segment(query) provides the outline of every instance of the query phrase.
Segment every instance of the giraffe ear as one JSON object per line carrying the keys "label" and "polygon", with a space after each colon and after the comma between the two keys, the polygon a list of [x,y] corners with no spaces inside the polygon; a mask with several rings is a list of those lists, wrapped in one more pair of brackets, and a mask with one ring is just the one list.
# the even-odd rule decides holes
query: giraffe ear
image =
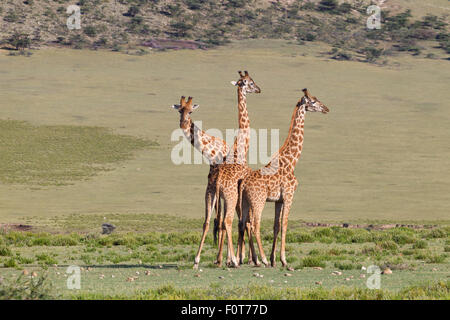
{"label": "giraffe ear", "polygon": [[231,81],[231,84],[234,86],[238,85],[237,84],[237,82],[235,81]]}
{"label": "giraffe ear", "polygon": [[180,104],[174,104],[176,105],[172,105],[172,108],[176,110],[178,110],[182,107],[181,106]]}
{"label": "giraffe ear", "polygon": [[198,104],[194,104],[192,107],[193,110],[197,109],[199,106]]}

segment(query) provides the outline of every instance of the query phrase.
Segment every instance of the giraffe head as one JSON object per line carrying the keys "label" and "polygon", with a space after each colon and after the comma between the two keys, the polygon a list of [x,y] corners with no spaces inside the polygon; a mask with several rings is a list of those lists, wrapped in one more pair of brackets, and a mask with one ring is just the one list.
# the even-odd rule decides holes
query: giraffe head
{"label": "giraffe head", "polygon": [[193,98],[189,97],[187,101],[186,100],[185,96],[182,96],[180,100],[180,104],[176,104],[172,106],[172,107],[180,113],[180,126],[183,127],[187,126],[187,123],[188,125],[190,119],[190,115],[193,111],[199,107],[199,105],[195,104],[193,106],[192,102]]}
{"label": "giraffe head", "polygon": [[237,86],[241,89],[244,94],[244,95],[248,93],[260,93],[261,89],[257,86],[253,80],[249,75],[247,71],[246,72],[245,70],[243,75],[242,71],[238,71],[240,78],[236,81],[231,81],[231,84]]}
{"label": "giraffe head", "polygon": [[298,107],[302,106],[300,105],[305,105],[305,110],[311,112],[317,112],[328,113],[329,109],[320,101],[314,96],[311,96],[309,92],[305,87],[302,91],[304,92],[304,96],[298,101],[297,106]]}

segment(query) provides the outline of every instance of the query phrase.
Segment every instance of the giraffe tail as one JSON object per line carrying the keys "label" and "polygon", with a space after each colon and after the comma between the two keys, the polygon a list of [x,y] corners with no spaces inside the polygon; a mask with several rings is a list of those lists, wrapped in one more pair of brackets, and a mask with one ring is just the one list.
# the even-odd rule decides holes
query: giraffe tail
{"label": "giraffe tail", "polygon": [[215,205],[216,213],[216,217],[214,221],[214,231],[213,229],[214,237],[214,243],[216,246],[217,242],[217,238],[219,230],[221,212],[220,211],[220,189],[219,191],[220,186],[221,170],[219,169],[216,182],[216,194],[215,201],[216,199]]}

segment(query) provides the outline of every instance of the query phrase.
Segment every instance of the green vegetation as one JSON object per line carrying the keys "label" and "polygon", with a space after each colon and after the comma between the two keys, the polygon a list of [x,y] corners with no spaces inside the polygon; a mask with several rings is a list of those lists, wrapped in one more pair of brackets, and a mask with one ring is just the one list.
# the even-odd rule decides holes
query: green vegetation
{"label": "green vegetation", "polygon": [[45,185],[63,185],[88,178],[99,172],[112,169],[107,166],[116,162],[129,159],[133,151],[154,145],[154,143],[128,136],[112,134],[108,129],[95,127],[67,126],[33,126],[24,122],[5,120],[0,120],[0,148],[2,156],[0,160],[0,183],[11,183]]}
{"label": "green vegetation", "polygon": [[242,300],[250,299],[255,300],[363,300],[398,300],[402,299],[415,300],[448,300],[450,297],[450,282],[441,281],[425,285],[415,286],[402,289],[400,292],[393,292],[386,290],[352,289],[354,288],[338,287],[333,289],[315,288],[311,289],[290,287],[281,289],[268,286],[254,285],[246,287],[236,287],[228,289],[217,288],[203,289],[180,289],[176,288],[172,285],[166,285],[155,289],[145,290],[139,290],[131,296],[117,294],[107,295],[99,293],[85,294],[77,294],[72,297],[76,299],[134,299],[141,300],[145,299],[158,300],[220,300],[233,300],[237,299]]}
{"label": "green vegetation", "polygon": [[[306,234],[302,242],[295,242],[296,237],[288,237],[287,248],[288,263],[296,269],[288,274],[284,268],[255,268],[245,264],[238,269],[217,268],[213,263],[217,249],[213,242],[212,235],[208,235],[202,257],[201,270],[196,271],[191,269],[201,233],[201,220],[154,215],[134,214],[113,214],[104,216],[88,215],[66,216],[35,220],[30,217],[30,223],[36,225],[36,231],[26,232],[9,230],[0,232],[0,273],[9,287],[21,273],[43,275],[47,278],[46,284],[52,285],[47,294],[56,297],[83,299],[162,299],[167,298],[228,299],[246,294],[250,298],[291,299],[295,298],[314,299],[383,299],[444,299],[449,292],[445,278],[449,271],[448,254],[444,251],[450,236],[450,228],[444,225],[433,229],[421,229],[397,228],[386,230],[349,229],[340,227],[304,227],[300,221],[293,220],[287,234]],[[382,275],[382,291],[371,291],[366,289],[364,267],[377,264],[382,270],[389,268],[394,272],[390,275]],[[82,291],[69,291],[65,286],[65,270],[70,264],[82,267]],[[271,221],[265,220],[262,226],[265,250],[269,252],[271,245]],[[100,225],[104,220],[117,225],[117,231],[110,235],[100,235]],[[407,250],[413,250],[413,254],[403,254]],[[425,242],[427,249],[418,249]],[[407,236],[408,242],[403,241]]]}
{"label": "green vegetation", "polygon": [[[377,62],[381,56],[390,56],[394,51],[408,52],[414,55],[420,55],[425,48],[433,48],[437,42],[442,49],[448,53],[448,18],[439,11],[429,10],[431,6],[438,8],[448,6],[445,0],[433,0],[435,5],[389,2],[383,5],[382,13],[382,26],[380,30],[368,30],[366,26],[367,14],[366,9],[372,2],[368,0],[339,1],[335,0],[305,1],[254,1],[232,0],[220,2],[211,0],[153,1],[130,0],[124,1],[78,1],[82,14],[83,26],[81,30],[71,30],[69,36],[63,25],[67,16],[61,2],[47,3],[28,3],[18,0],[13,0],[0,6],[4,21],[8,23],[2,30],[3,35],[10,35],[14,30],[28,26],[27,32],[35,45],[53,43],[57,37],[57,43],[75,48],[107,48],[117,51],[124,46],[130,48],[139,45],[153,37],[180,40],[197,40],[208,46],[226,45],[231,40],[258,39],[284,39],[297,42],[302,45],[304,41],[321,41],[341,50],[344,54],[337,57],[359,61]],[[337,58],[333,52],[330,57]],[[41,24],[35,24],[36,18]]]}
{"label": "green vegetation", "polygon": [[25,276],[21,275],[16,278],[17,279],[7,280],[0,277],[0,300],[37,300],[54,299],[55,297],[50,294],[50,286],[45,275],[35,278],[31,277],[31,275]]}

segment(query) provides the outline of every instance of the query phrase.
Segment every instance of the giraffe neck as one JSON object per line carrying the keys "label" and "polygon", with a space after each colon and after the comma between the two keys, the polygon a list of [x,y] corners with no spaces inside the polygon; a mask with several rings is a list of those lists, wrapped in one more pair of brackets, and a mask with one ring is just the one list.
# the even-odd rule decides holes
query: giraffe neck
{"label": "giraffe neck", "polygon": [[192,146],[200,152],[210,162],[210,166],[214,166],[225,161],[230,150],[228,146],[225,141],[221,139],[214,136],[209,135],[204,131],[197,126],[195,124],[189,116],[185,121],[180,120],[180,128],[182,129],[185,136],[190,142]]}
{"label": "giraffe neck", "polygon": [[238,119],[239,129],[238,134],[234,141],[233,150],[233,157],[234,163],[245,164],[247,163],[247,155],[249,147],[250,135],[250,123],[247,108],[247,103],[246,94],[242,88],[238,86]]}
{"label": "giraffe neck", "polygon": [[249,119],[247,108],[247,100],[245,92],[239,86],[238,91],[238,112],[239,112],[238,116],[239,128],[242,129],[249,129],[250,124]]}
{"label": "giraffe neck", "polygon": [[180,120],[180,127],[183,131],[186,137],[194,147],[197,147],[195,143],[195,138],[194,132],[196,131],[196,127],[190,117],[189,117],[184,121]]}
{"label": "giraffe neck", "polygon": [[304,124],[306,112],[305,105],[302,105],[298,107],[296,106],[293,114],[289,131],[288,135],[283,145],[279,151],[279,164],[280,168],[283,168],[288,171],[293,172],[298,161],[301,155],[304,138]]}

